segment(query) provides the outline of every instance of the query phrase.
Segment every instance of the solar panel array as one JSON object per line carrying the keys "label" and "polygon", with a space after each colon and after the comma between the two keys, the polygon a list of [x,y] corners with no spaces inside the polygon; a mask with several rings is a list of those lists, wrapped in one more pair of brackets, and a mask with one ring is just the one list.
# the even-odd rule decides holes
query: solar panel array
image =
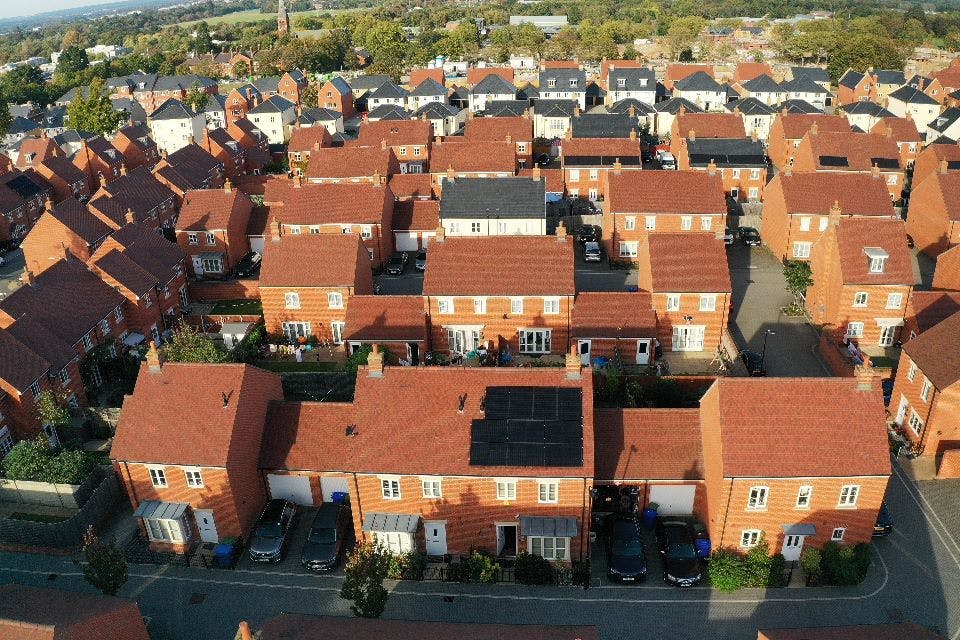
{"label": "solar panel array", "polygon": [[486,392],[484,404],[486,418],[472,421],[471,433],[470,464],[476,466],[549,467],[577,467],[583,464],[582,390],[575,388],[526,387],[489,387]]}
{"label": "solar panel array", "polygon": [[822,166],[843,166],[841,167],[849,166],[848,160],[846,157],[836,156],[819,156],[819,164]]}
{"label": "solar panel array", "polygon": [[893,158],[875,157],[871,159],[871,163],[876,165],[880,169],[900,169],[900,163],[898,158]]}

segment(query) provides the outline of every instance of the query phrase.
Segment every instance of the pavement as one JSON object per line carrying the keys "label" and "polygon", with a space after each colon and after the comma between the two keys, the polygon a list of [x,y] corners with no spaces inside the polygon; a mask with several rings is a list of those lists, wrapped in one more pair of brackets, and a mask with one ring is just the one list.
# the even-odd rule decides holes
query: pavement
{"label": "pavement", "polygon": [[[864,583],[857,586],[738,591],[732,594],[719,594],[704,586],[683,590],[664,585],[653,577],[641,585],[613,586],[595,573],[595,586],[587,591],[572,587],[530,587],[519,585],[465,585],[435,582],[388,583],[391,594],[384,617],[461,622],[568,624],[596,624],[604,640],[649,636],[665,640],[697,638],[752,640],[758,628],[843,625],[911,621],[938,632],[950,640],[960,640],[960,519],[955,506],[960,500],[960,482],[938,482],[935,489],[907,480],[898,470],[891,480],[887,500],[896,524],[893,534],[874,543],[874,562]],[[240,619],[256,625],[282,612],[350,616],[348,604],[337,596],[343,577],[259,566],[229,570],[138,565],[130,567],[130,578],[120,595],[136,599],[150,624],[153,640],[231,638]],[[91,592],[70,558],[0,552],[0,580]],[[657,559],[650,556],[651,567],[656,567]]]}

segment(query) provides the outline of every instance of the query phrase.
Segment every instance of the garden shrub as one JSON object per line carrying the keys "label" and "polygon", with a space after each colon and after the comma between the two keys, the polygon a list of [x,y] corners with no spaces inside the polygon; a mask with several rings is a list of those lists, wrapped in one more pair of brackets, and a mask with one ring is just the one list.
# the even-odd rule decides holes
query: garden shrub
{"label": "garden shrub", "polygon": [[712,552],[708,571],[711,584],[715,589],[724,592],[732,592],[745,587],[749,576],[744,561],[743,556],[729,549],[719,548]]}
{"label": "garden shrub", "polygon": [[499,577],[500,565],[496,562],[494,557],[487,551],[476,549],[471,552],[470,556],[458,564],[457,576],[459,582],[486,583],[492,583],[497,581]]}
{"label": "garden shrub", "polygon": [[537,585],[552,584],[554,581],[554,569],[549,561],[541,557],[526,552],[522,552],[517,555],[515,563],[515,578],[517,583],[531,585]]}
{"label": "garden shrub", "polygon": [[592,584],[591,569],[591,564],[589,560],[585,560],[583,561],[574,561],[572,565],[572,582],[574,585],[588,587]]}
{"label": "garden shrub", "polygon": [[75,485],[80,484],[89,476],[94,466],[93,460],[86,452],[78,450],[65,450],[54,456],[50,457],[41,473],[41,480],[46,482]]}
{"label": "garden shrub", "polygon": [[54,456],[45,436],[41,435],[31,441],[23,441],[14,446],[3,460],[3,470],[5,477],[13,480],[47,482],[65,484],[80,484],[89,476],[95,465],[93,457],[86,452],[75,450],[64,450]]}
{"label": "garden shrub", "polygon": [[829,584],[841,586],[849,586],[859,584],[865,577],[871,561],[869,545],[861,543],[853,547],[843,546],[835,542],[828,542],[823,547],[821,565],[824,576]]}
{"label": "garden shrub", "polygon": [[768,587],[775,588],[786,587],[786,582],[785,577],[786,561],[782,554],[776,554],[771,557],[767,585]]}
{"label": "garden shrub", "polygon": [[806,547],[801,551],[800,561],[800,565],[808,578],[808,584],[819,584],[822,580],[822,570],[821,566],[822,556],[820,550],[814,547]]}
{"label": "garden shrub", "polygon": [[415,551],[411,551],[403,554],[392,554],[390,560],[388,572],[388,578],[396,580],[418,580],[422,579],[427,560],[425,555]]}

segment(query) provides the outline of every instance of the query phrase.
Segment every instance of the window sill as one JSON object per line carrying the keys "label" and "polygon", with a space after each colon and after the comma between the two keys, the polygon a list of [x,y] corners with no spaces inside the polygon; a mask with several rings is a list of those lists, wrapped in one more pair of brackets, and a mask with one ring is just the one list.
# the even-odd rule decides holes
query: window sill
{"label": "window sill", "polygon": [[839,510],[855,510],[857,509],[857,505],[838,505],[837,508]]}

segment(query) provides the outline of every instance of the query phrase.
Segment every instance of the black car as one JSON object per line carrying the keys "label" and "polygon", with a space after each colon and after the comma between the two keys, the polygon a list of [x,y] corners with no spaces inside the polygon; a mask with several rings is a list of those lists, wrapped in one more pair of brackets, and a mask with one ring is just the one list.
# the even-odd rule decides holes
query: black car
{"label": "black car", "polygon": [[391,275],[401,275],[405,268],[407,260],[407,255],[402,252],[394,252],[391,256],[386,267],[386,272]]}
{"label": "black car", "polygon": [[906,236],[908,248],[913,249],[915,246],[915,242],[911,235],[907,234]]}
{"label": "black car", "polygon": [[738,234],[741,240],[748,246],[760,246],[761,242],[761,238],[757,229],[750,227],[738,227]]}
{"label": "black car", "polygon": [[252,561],[274,563],[282,560],[290,535],[296,513],[296,506],[293,502],[283,499],[272,499],[267,503],[258,520],[251,538],[249,548],[249,556]]}
{"label": "black car", "polygon": [[348,524],[351,522],[349,508],[345,505],[325,501],[320,507],[310,526],[308,536],[301,553],[301,563],[304,568],[313,571],[330,571],[336,567],[343,551],[347,536]]}
{"label": "black car", "polygon": [[239,277],[248,277],[258,272],[262,263],[262,255],[258,252],[254,251],[247,254],[237,263],[236,274]]}
{"label": "black car", "polygon": [[582,225],[578,234],[578,241],[582,244],[589,242],[599,242],[601,235],[601,230],[599,226],[595,225]]}
{"label": "black car", "polygon": [[884,500],[881,505],[875,525],[873,533],[873,537],[884,537],[890,534],[893,529],[893,519]]}
{"label": "black car", "polygon": [[750,351],[741,351],[740,356],[750,377],[761,377],[766,376],[766,371],[764,367],[763,356],[758,353]]}
{"label": "black car", "polygon": [[702,577],[700,562],[695,545],[695,537],[691,526],[686,522],[678,520],[658,520],[656,526],[656,537],[664,568],[664,579],[666,583],[682,587],[691,587],[698,583]]}
{"label": "black car", "polygon": [[647,564],[639,524],[635,518],[628,516],[616,516],[610,524],[607,546],[608,577],[612,580],[618,580],[622,582],[637,582],[645,579],[647,572]]}

